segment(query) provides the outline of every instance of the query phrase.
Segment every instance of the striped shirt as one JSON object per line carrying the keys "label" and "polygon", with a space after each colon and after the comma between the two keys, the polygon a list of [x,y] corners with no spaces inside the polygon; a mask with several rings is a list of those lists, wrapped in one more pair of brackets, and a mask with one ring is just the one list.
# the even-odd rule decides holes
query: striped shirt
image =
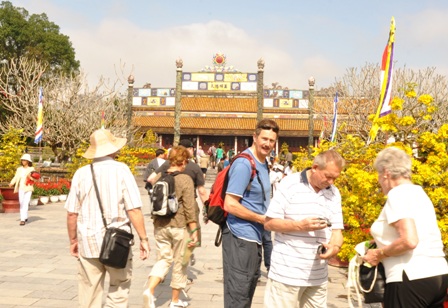
{"label": "striped shirt", "polygon": [[[129,221],[126,211],[136,208],[140,208],[142,204],[140,192],[134,177],[129,169],[124,163],[116,162],[110,157],[101,157],[103,158],[94,159],[93,163],[96,181],[107,224],[111,227],[121,227],[129,232],[129,227],[125,226]],[[90,165],[82,167],[76,171],[72,180],[70,192],[65,204],[65,209],[69,212],[78,214],[77,225],[78,246],[80,254],[86,258],[98,258],[102,243],[105,230],[97,197],[93,183]]]}
{"label": "striped shirt", "polygon": [[269,274],[269,278],[291,286],[316,286],[325,283],[328,278],[328,270],[326,262],[318,257],[317,250],[320,242],[328,243],[331,236],[332,229],[343,229],[343,223],[340,194],[337,188],[333,185],[316,193],[306,179],[306,170],[301,173],[296,173],[286,176],[279,184],[266,214],[267,217],[298,221],[310,217],[324,217],[329,219],[332,224],[331,227],[316,231],[276,232]]}

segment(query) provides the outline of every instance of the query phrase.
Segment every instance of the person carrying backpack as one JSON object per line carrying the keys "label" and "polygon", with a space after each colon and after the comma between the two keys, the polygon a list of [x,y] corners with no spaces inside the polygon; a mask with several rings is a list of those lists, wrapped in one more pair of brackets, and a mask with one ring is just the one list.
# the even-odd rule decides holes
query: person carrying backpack
{"label": "person carrying backpack", "polygon": [[[190,176],[182,173],[188,163],[190,156],[189,150],[182,146],[178,146],[171,149],[169,158],[170,166],[166,171],[174,177],[175,194],[178,204],[178,208],[176,212],[168,216],[161,216],[153,215],[154,225],[154,235],[156,243],[158,259],[154,265],[149,275],[147,287],[143,294],[144,304],[144,308],[155,308],[155,302],[154,291],[158,284],[163,281],[172,264],[173,266],[172,277],[170,285],[172,289],[170,308],[181,307],[187,307],[188,303],[179,299],[180,291],[186,287],[187,283],[187,264],[183,263],[183,254],[187,247],[195,247],[199,244],[198,237],[199,225],[197,221],[197,215],[195,199],[194,185]],[[166,175],[158,173],[159,178]],[[155,182],[154,189],[156,188],[158,182]]]}
{"label": "person carrying backpack", "polygon": [[268,119],[264,119],[257,123],[253,138],[253,143],[251,147],[243,152],[251,154],[256,162],[257,175],[251,183],[250,190],[246,190],[252,176],[251,162],[244,158],[236,158],[230,167],[228,184],[224,201],[224,210],[228,213],[226,222],[222,228],[222,250],[224,285],[224,308],[231,308],[250,307],[260,273],[263,226],[265,219],[265,214],[269,205],[270,197],[270,185],[268,167],[266,160],[278,139],[279,127],[275,121]]}
{"label": "person carrying backpack", "polygon": [[[202,171],[198,164],[192,162],[190,158],[189,161],[182,173],[189,175],[193,179],[194,186],[193,190],[195,195],[195,204],[198,218],[199,220],[200,211],[198,203],[197,204],[196,199],[198,196],[203,204],[208,198],[208,193],[205,187],[205,179]],[[165,172],[170,166],[170,162],[166,161],[163,165],[158,168],[153,174],[148,177],[148,182],[154,184],[157,173]],[[193,152],[194,146],[191,140],[187,139],[183,139],[179,141],[179,145],[185,147],[189,153],[191,158],[193,156]],[[193,254],[191,257],[191,265],[194,265],[195,261],[195,257]],[[201,242],[201,235],[200,230],[198,231],[199,235],[199,242]],[[195,193],[197,188],[197,194]]]}
{"label": "person carrying backpack", "polygon": [[147,166],[145,170],[143,175],[143,179],[145,183],[145,188],[148,192],[149,193],[152,188],[152,184],[148,181],[149,176],[162,165],[165,161],[165,150],[163,149],[157,149],[155,153],[156,157],[152,160],[150,162]]}

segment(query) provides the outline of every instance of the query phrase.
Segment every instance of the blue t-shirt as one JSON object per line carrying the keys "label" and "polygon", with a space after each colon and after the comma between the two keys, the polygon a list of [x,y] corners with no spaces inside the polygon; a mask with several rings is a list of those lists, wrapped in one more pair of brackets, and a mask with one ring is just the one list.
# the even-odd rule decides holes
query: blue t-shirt
{"label": "blue t-shirt", "polygon": [[[251,168],[250,161],[244,158],[238,158],[231,166],[229,172],[229,180],[226,193],[241,197],[240,202],[246,208],[256,213],[263,215],[265,214],[269,205],[270,197],[270,184],[267,164],[265,162],[261,163],[254,158],[256,165],[264,190],[265,197],[263,198],[261,185],[256,175],[252,182],[250,191],[246,191],[251,175]],[[227,218],[227,225],[232,233],[237,237],[249,241],[256,242],[261,245],[262,241],[262,233],[264,229],[263,225],[258,223],[241,219],[233,215],[229,214]],[[246,150],[246,152],[253,156],[250,150]]]}

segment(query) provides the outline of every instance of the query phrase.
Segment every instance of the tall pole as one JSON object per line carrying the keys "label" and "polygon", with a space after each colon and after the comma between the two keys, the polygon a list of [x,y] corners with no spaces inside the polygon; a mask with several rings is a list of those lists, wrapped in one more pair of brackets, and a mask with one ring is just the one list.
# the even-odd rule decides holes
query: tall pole
{"label": "tall pole", "polygon": [[134,77],[133,75],[129,75],[128,80],[128,100],[127,119],[127,129],[126,134],[128,143],[130,142],[132,137],[131,130],[132,111],[133,93],[134,81]]}
{"label": "tall pole", "polygon": [[175,103],[174,134],[174,138],[173,145],[176,146],[179,144],[180,138],[180,122],[181,102],[182,80],[182,74],[183,60],[179,58],[176,61],[176,84]]}
{"label": "tall pole", "polygon": [[263,85],[264,67],[265,63],[263,59],[264,58],[260,58],[257,63],[258,67],[258,71],[257,90],[257,124],[263,117],[263,99],[264,101],[263,92]]}
{"label": "tall pole", "polygon": [[309,126],[308,139],[308,143],[309,153],[311,154],[312,150],[311,147],[312,147],[314,143],[314,139],[313,135],[314,129],[314,89],[315,81],[314,77],[310,77],[308,80],[309,88]]}

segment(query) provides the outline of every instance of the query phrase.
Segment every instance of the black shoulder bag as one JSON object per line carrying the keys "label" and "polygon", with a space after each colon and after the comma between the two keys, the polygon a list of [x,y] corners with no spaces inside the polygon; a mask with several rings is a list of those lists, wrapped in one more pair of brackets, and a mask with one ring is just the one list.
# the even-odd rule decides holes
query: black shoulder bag
{"label": "black shoulder bag", "polygon": [[[360,264],[358,272],[358,277],[359,287],[363,294],[365,303],[370,303],[383,302],[386,282],[386,276],[384,267],[381,261],[378,265],[369,267],[364,265],[365,264]],[[369,249],[373,248],[377,248],[376,243],[369,246]]]}
{"label": "black shoulder bag", "polygon": [[[104,226],[106,229],[106,231],[101,248],[99,259],[101,263],[107,266],[120,269],[126,267],[127,262],[129,255],[131,246],[134,244],[134,235],[124,230],[117,228],[108,228],[104,214],[102,205],[99,195],[99,191],[95,179],[93,167],[93,164],[90,164],[91,168],[92,176],[96,194],[101,212]],[[131,230],[132,233],[132,227]]]}

